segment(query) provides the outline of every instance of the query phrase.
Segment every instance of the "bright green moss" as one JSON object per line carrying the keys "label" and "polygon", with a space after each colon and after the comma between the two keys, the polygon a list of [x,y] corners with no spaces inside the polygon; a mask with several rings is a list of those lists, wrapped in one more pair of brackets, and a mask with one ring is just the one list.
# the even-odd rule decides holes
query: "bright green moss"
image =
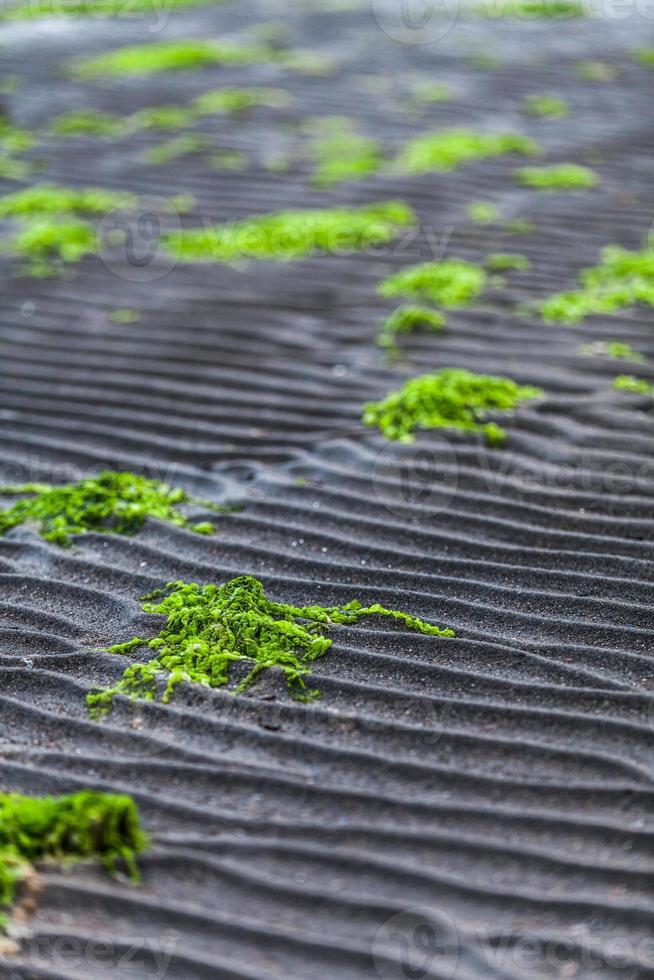
{"label": "bright green moss", "polygon": [[645,379],[639,378],[629,375],[620,375],[614,379],[613,386],[616,390],[632,393],[652,398],[654,398],[654,384]]}
{"label": "bright green moss", "polygon": [[379,345],[390,350],[396,350],[397,346],[396,341],[398,335],[416,332],[441,332],[446,324],[446,317],[439,311],[419,306],[402,306],[393,312],[385,322],[378,336]]}
{"label": "bright green moss", "polygon": [[474,8],[477,15],[493,18],[509,17],[543,19],[565,19],[589,16],[590,11],[581,3],[571,0],[486,0]]}
{"label": "bright green moss", "polygon": [[385,298],[406,297],[430,302],[447,309],[469,305],[483,290],[486,284],[486,274],[483,268],[463,259],[454,258],[436,262],[423,263],[403,270],[383,280],[378,287],[379,294]]}
{"label": "bright green moss", "polygon": [[13,234],[3,246],[3,250],[26,260],[25,273],[36,276],[46,276],[54,274],[58,267],[57,263],[75,263],[85,256],[94,253],[97,245],[96,230],[89,223],[74,217],[56,216],[52,218],[36,218]]}
{"label": "bright green moss", "polygon": [[0,537],[12,528],[30,522],[38,523],[40,533],[45,540],[65,546],[70,544],[71,535],[92,532],[123,534],[133,534],[141,528],[147,518],[153,518],[177,527],[186,528],[201,534],[212,534],[215,528],[209,523],[191,524],[179,509],[182,504],[196,504],[217,511],[225,511],[222,507],[191,497],[183,489],[172,487],[168,484],[131,473],[118,473],[103,470],[98,476],[59,486],[44,484],[28,484],[0,488],[0,493],[7,495],[27,495],[5,510],[0,510]]}
{"label": "bright green moss", "polygon": [[14,902],[19,883],[34,874],[33,862],[49,859],[66,863],[93,860],[101,862],[110,873],[114,873],[118,862],[122,860],[133,880],[138,882],[139,874],[135,856],[146,848],[148,841],[142,829],[138,810],[133,800],[127,796],[88,791],[83,791],[72,795],[57,797],[29,797],[18,794],[0,794],[0,906],[8,907]]}
{"label": "bright green moss", "polygon": [[640,252],[633,252],[612,244],[603,249],[601,263],[582,272],[579,277],[582,289],[556,294],[539,305],[540,312],[547,321],[575,324],[592,314],[608,314],[641,303],[654,307],[654,253],[648,247]]}
{"label": "bright green moss", "polygon": [[140,315],[138,311],[130,308],[119,308],[109,312],[107,317],[110,322],[120,324],[132,324],[138,322],[140,319]]}
{"label": "bright green moss", "polygon": [[634,52],[634,58],[641,63],[649,67],[654,68],[654,49],[641,49]]}
{"label": "bright green moss", "polygon": [[524,271],[531,268],[531,261],[525,256],[520,254],[508,253],[491,253],[486,257],[485,262],[486,268],[493,272],[516,271]]}
{"label": "bright green moss", "polygon": [[413,442],[415,430],[439,428],[483,433],[490,446],[502,445],[506,439],[506,432],[493,422],[481,422],[490,412],[509,412],[521,403],[538,397],[543,393],[540,389],[528,386],[520,386],[513,379],[476,374],[463,369],[447,368],[436,373],[424,375],[410,380],[398,391],[392,392],[383,400],[364,405],[362,420],[366,426],[377,426],[387,439]]}
{"label": "bright green moss", "polygon": [[158,18],[163,14],[190,7],[223,2],[223,0],[167,0],[164,8],[159,0],[85,0],[29,0],[29,2],[7,7],[0,14],[0,20],[30,20],[48,17],[73,18],[86,17],[141,17],[145,14],[151,13]]}
{"label": "bright green moss", "polygon": [[317,209],[313,210],[277,212],[211,228],[193,228],[165,235],[162,240],[170,252],[182,261],[206,261],[229,262],[241,259],[274,259],[291,260],[317,252],[349,253],[374,247],[391,241],[403,229],[415,224],[415,216],[408,206],[400,202],[383,202],[358,208]]}
{"label": "bright green moss", "polygon": [[189,133],[164,142],[148,150],[145,156],[147,162],[154,165],[162,165],[180,157],[201,152],[207,149],[210,145],[205,137],[199,134]]}
{"label": "bright green moss", "polygon": [[196,98],[191,104],[198,116],[202,116],[223,113],[241,113],[259,107],[282,108],[288,105],[291,97],[284,90],[266,87],[259,87],[250,89],[228,88],[218,89],[209,91]]}
{"label": "bright green moss", "polygon": [[54,119],[52,126],[52,132],[59,136],[78,136],[113,137],[121,134],[124,129],[124,123],[117,117],[92,110],[69,112]]}
{"label": "bright green moss", "polygon": [[474,52],[468,58],[469,64],[475,69],[483,71],[490,71],[498,69],[501,64],[500,60],[493,55],[487,52]]}
{"label": "bright green moss", "polygon": [[419,102],[424,104],[444,102],[453,99],[453,92],[447,85],[428,81],[416,81],[412,87],[412,94],[414,99]]}
{"label": "bright green moss", "polygon": [[9,180],[21,180],[26,179],[31,169],[24,161],[15,159],[7,155],[0,153],[0,177]]}
{"label": "bright green moss", "polygon": [[345,181],[362,179],[379,170],[382,165],[383,160],[378,142],[356,132],[350,120],[338,118],[319,119],[313,124],[320,132],[310,141],[309,152],[315,164],[313,179],[318,186],[328,187]]}
{"label": "bright green moss", "polygon": [[550,166],[521,168],[514,173],[517,181],[525,186],[547,191],[590,189],[598,183],[599,177],[593,170],[580,165],[568,163]]}
{"label": "bright green moss", "polygon": [[81,214],[104,214],[116,208],[127,208],[135,206],[137,199],[134,195],[91,188],[73,188],[56,185],[40,184],[0,197],[0,218],[12,217],[19,218],[42,218],[47,216]]}
{"label": "bright green moss", "polygon": [[436,626],[405,613],[387,609],[377,604],[364,608],[356,599],[342,606],[328,607],[317,606],[297,607],[269,599],[261,582],[249,576],[239,576],[219,586],[176,581],[144,598],[148,600],[163,597],[159,602],[146,601],[142,611],[167,617],[166,623],[157,637],[148,641],[138,638],[109,648],[112,654],[129,654],[141,646],[156,652],[151,660],[130,665],[117,685],[111,689],[92,692],[86,697],[91,715],[97,717],[110,712],[115,695],[122,694],[134,699],[156,699],[159,680],[167,680],[162,699],[167,703],[178,684],[185,681],[213,688],[227,686],[235,665],[243,665],[234,693],[247,691],[262,672],[273,667],[283,671],[291,697],[307,702],[319,696],[318,691],[307,688],[305,681],[315,660],[329,651],[333,641],[323,634],[333,625],[356,624],[364,616],[392,617],[408,628],[428,635],[453,637],[453,630]]}
{"label": "bright green moss", "polygon": [[569,113],[569,108],[568,103],[564,100],[546,93],[529,95],[523,101],[523,109],[527,114],[541,117],[560,118],[567,116]]}
{"label": "bright green moss", "polygon": [[577,64],[576,68],[578,73],[581,78],[588,81],[603,82],[614,82],[617,76],[617,71],[614,66],[604,62],[594,61],[584,61]]}
{"label": "bright green moss", "polygon": [[628,343],[616,341],[607,341],[605,342],[597,342],[580,346],[580,352],[589,356],[603,356],[615,359],[624,359],[639,363],[644,363],[646,359],[644,355],[636,350]]}
{"label": "bright green moss", "polygon": [[0,151],[11,154],[22,153],[30,149],[35,144],[35,137],[33,133],[28,130],[15,126],[11,122],[0,114]]}
{"label": "bright green moss", "polygon": [[82,78],[91,78],[110,75],[148,75],[162,72],[191,70],[212,65],[244,65],[270,61],[269,49],[258,46],[241,46],[200,39],[180,41],[170,41],[119,48],[106,54],[76,62],[73,67],[74,74]]}
{"label": "bright green moss", "polygon": [[467,207],[468,214],[470,218],[474,223],[482,225],[486,224],[490,224],[499,219],[500,212],[497,206],[490,202],[476,201],[470,203]]}
{"label": "bright green moss", "polygon": [[409,141],[395,159],[395,166],[398,171],[409,173],[427,173],[431,171],[451,171],[468,162],[512,154],[533,155],[538,152],[538,145],[526,136],[517,133],[485,134],[466,129],[449,129],[417,137]]}

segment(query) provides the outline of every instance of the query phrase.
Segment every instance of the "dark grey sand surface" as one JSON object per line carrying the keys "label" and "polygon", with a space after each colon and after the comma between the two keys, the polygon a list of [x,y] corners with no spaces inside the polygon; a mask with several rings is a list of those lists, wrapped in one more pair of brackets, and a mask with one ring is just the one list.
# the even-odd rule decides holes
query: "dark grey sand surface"
{"label": "dark grey sand surface", "polygon": [[[370,5],[242,2],[172,14],[161,32],[148,19],[46,21],[0,27],[0,69],[21,82],[3,101],[15,123],[44,132],[54,114],[84,107],[119,113],[188,99],[217,86],[274,85],[292,94],[290,107],[204,120],[199,127],[218,150],[247,153],[249,169],[219,172],[202,153],[155,168],[143,153],[166,136],[140,133],[118,141],[44,139],[40,179],[165,197],[190,193],[197,201],[183,222],[222,221],[266,211],[402,198],[417,210],[421,231],[371,255],[320,255],[290,264],[180,265],[171,269],[161,251],[140,269],[118,250],[74,265],[72,278],[29,279],[2,258],[1,335],[1,482],[75,479],[104,467],[148,472],[218,501],[242,501],[244,510],[220,518],[212,539],[150,522],[134,539],[88,533],[64,551],[22,527],[0,540],[0,778],[1,789],[37,794],[91,787],[134,794],[154,842],[137,889],[92,867],[45,869],[36,915],[12,931],[20,949],[0,960],[3,978],[299,978],[642,978],[654,976],[652,727],[654,402],[610,389],[625,363],[582,355],[578,346],[611,338],[654,357],[653,317],[645,308],[567,328],[515,316],[514,307],[569,287],[607,242],[638,248],[653,218],[654,74],[632,60],[632,49],[654,42],[654,21],[646,10],[604,20],[486,21],[462,16],[431,45],[397,42],[381,29]],[[241,572],[257,575],[274,597],[293,602],[379,601],[455,627],[459,638],[443,641],[376,624],[334,631],[334,648],[314,670],[323,699],[309,707],[290,701],[281,678],[269,674],[246,697],[184,686],[170,705],[119,702],[102,724],[87,719],[84,698],[91,686],[118,678],[127,662],[100,652],[106,644],[158,629],[139,609],[140,594],[173,578],[220,582]],[[546,161],[591,164],[602,183],[584,194],[540,194],[514,186],[515,157],[472,164],[455,173],[408,178],[387,175],[317,191],[299,151],[303,119],[326,114],[354,116],[362,130],[394,147],[415,133],[456,125],[526,132],[544,145]],[[449,366],[502,373],[542,387],[547,396],[509,420],[507,448],[491,451],[475,438],[429,433],[399,456],[360,422],[360,407],[414,374]],[[521,252],[532,260],[531,271],[511,273],[472,310],[453,312],[444,335],[411,338],[405,361],[390,366],[374,343],[379,322],[391,307],[375,295],[378,281],[392,270],[444,253],[479,261],[491,251]],[[245,37],[264,22],[281,26],[291,46],[329,54],[339,65],[331,77],[308,76],[265,65],[80,84],[61,70],[69,59],[125,44],[179,37]],[[469,222],[467,204],[492,201],[506,218],[530,219],[536,230],[523,237]],[[568,119],[538,119],[521,113],[522,98],[545,90],[570,101]],[[406,107],[412,83],[419,79],[450,84],[456,97],[416,112]],[[578,61],[608,62],[617,75],[610,83],[580,78]],[[137,324],[111,324],[106,314],[124,306],[141,312]],[[470,58],[492,53],[499,67],[482,71]],[[270,163],[289,154],[290,170],[270,170]],[[633,372],[654,380],[652,361]]]}

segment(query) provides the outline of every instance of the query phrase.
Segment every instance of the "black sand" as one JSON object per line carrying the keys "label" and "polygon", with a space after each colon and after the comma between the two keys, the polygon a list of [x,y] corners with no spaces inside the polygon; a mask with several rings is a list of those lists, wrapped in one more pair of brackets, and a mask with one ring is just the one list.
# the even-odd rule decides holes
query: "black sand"
{"label": "black sand", "polygon": [[[194,194],[189,225],[285,208],[403,199],[415,207],[423,226],[419,237],[371,255],[325,256],[281,264],[167,266],[159,253],[138,282],[124,256],[84,259],[71,279],[27,279],[4,257],[1,306],[2,482],[73,479],[104,466],[158,474],[205,496],[246,503],[208,539],[151,523],[134,539],[86,535],[64,552],[22,527],[0,541],[0,784],[5,791],[64,792],[87,786],[133,793],[157,842],[142,863],[144,884],[135,890],[93,868],[45,869],[37,913],[13,932],[20,948],[0,961],[0,976],[21,977],[299,978],[506,977],[642,978],[654,976],[652,731],[654,402],[611,391],[611,379],[630,365],[579,354],[578,345],[611,338],[653,356],[652,311],[642,309],[570,329],[514,316],[514,306],[572,286],[577,270],[596,263],[604,243],[639,247],[652,219],[653,74],[632,60],[631,49],[654,42],[654,21],[634,12],[621,20],[524,23],[465,19],[432,46],[392,43],[364,4],[358,9],[244,2],[172,15],[163,35],[139,20],[32,23],[1,27],[1,70],[23,81],[4,101],[18,124],[43,130],[55,114],[84,106],[118,113],[189,99],[210,87],[273,84],[294,95],[290,108],[205,120],[200,127],[220,149],[250,154],[247,172],[218,172],[202,154],[156,168],[142,163],[143,150],[165,137],[138,134],[118,142],[50,140],[41,180],[159,195]],[[322,700],[310,708],[289,701],[282,680],[268,676],[246,698],[184,687],[170,706],[124,704],[102,725],[87,720],[83,697],[92,684],[119,677],[125,663],[97,651],[152,626],[139,611],[139,594],[174,577],[215,582],[246,571],[261,578],[272,595],[293,602],[380,601],[456,628],[459,639],[441,641],[378,626],[338,631],[333,652],[316,666]],[[353,115],[368,134],[395,144],[417,132],[455,125],[521,130],[544,144],[548,160],[591,164],[602,178],[598,189],[580,194],[539,194],[513,186],[514,158],[473,164],[456,173],[409,179],[381,176],[326,192],[312,189],[306,162],[278,174],[264,165],[301,145],[295,124],[316,114]],[[411,374],[452,365],[500,373],[543,387],[547,398],[510,419],[507,450],[490,451],[474,439],[427,434],[402,468],[360,421],[360,407]],[[388,305],[374,295],[386,273],[431,257],[433,240],[476,262],[492,251],[520,251],[532,260],[532,271],[511,274],[472,311],[453,313],[445,335],[412,339],[407,363],[389,367],[373,340]],[[335,56],[340,66],[332,78],[310,77],[261,66],[79,84],[60,71],[65,60],[128,42],[229,34],[274,20],[294,45]],[[465,206],[476,199],[497,203],[504,217],[533,219],[535,232],[520,236],[470,224]],[[412,116],[403,101],[417,75],[451,85],[458,97]],[[543,90],[563,95],[572,105],[568,119],[543,121],[520,113],[523,97]],[[618,74],[613,82],[584,81],[574,67],[580,60],[609,62]],[[480,51],[494,54],[501,66],[483,72],[467,59]],[[110,309],[139,309],[139,323],[108,323]],[[651,362],[633,372],[654,380]]]}

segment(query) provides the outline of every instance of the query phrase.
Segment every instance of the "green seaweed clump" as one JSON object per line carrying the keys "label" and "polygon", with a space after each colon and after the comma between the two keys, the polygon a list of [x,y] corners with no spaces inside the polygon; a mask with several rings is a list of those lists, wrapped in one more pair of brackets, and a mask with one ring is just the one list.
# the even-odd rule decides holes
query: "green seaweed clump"
{"label": "green seaweed clump", "polygon": [[365,425],[378,427],[387,439],[413,442],[415,429],[441,428],[483,433],[489,446],[500,446],[506,441],[506,432],[494,422],[482,422],[489,412],[509,412],[522,402],[539,397],[543,392],[538,388],[520,385],[510,378],[481,375],[459,368],[446,368],[434,374],[423,375],[410,380],[398,391],[392,392],[383,400],[366,404],[363,410],[363,421]]}
{"label": "green seaweed clump", "polygon": [[151,44],[122,47],[101,55],[76,62],[73,67],[73,73],[79,78],[92,78],[109,75],[147,75],[169,71],[184,71],[214,65],[244,65],[269,61],[269,51],[259,46],[242,46],[201,39],[169,41]]}
{"label": "green seaweed clump", "polygon": [[449,129],[417,137],[409,141],[395,159],[395,168],[400,172],[422,174],[434,171],[451,172],[467,162],[513,154],[532,156],[540,149],[534,141],[519,133],[486,134],[466,129]]}
{"label": "green seaweed clump", "polygon": [[580,351],[585,354],[591,356],[604,356],[616,359],[624,359],[640,363],[644,363],[646,359],[644,355],[636,350],[628,343],[617,341],[608,341],[604,342],[597,342],[580,346]]}
{"label": "green seaweed clump", "polygon": [[564,100],[555,96],[545,93],[528,95],[523,101],[523,109],[527,114],[541,117],[560,118],[567,116],[569,113],[569,108],[568,103]]}
{"label": "green seaweed clump", "polygon": [[113,137],[121,134],[124,128],[122,120],[118,117],[92,110],[69,112],[55,118],[52,124],[51,130],[57,136],[76,136]]}
{"label": "green seaweed clump", "polygon": [[140,529],[147,518],[154,518],[177,527],[188,528],[196,533],[211,534],[214,530],[213,524],[206,522],[191,524],[179,510],[180,505],[194,503],[220,512],[226,508],[190,497],[183,489],[127,472],[102,471],[98,476],[61,486],[35,483],[1,487],[0,493],[7,495],[27,495],[10,507],[0,511],[0,537],[10,529],[30,521],[39,522],[41,535],[45,540],[64,546],[70,545],[71,535],[90,531],[131,534]]}
{"label": "green seaweed clump", "polygon": [[498,220],[500,216],[499,208],[491,202],[479,201],[469,202],[467,209],[470,219],[476,224],[483,225],[490,224]]}
{"label": "green seaweed clump", "polygon": [[388,243],[402,230],[415,224],[415,216],[412,210],[402,202],[382,202],[358,208],[312,209],[298,211],[273,212],[214,227],[190,228],[164,235],[162,241],[165,247],[180,260],[230,262],[242,259],[268,259],[291,260],[317,252],[347,254]]}
{"label": "green seaweed clump", "polygon": [[550,166],[521,168],[515,172],[516,179],[523,185],[538,189],[547,191],[588,189],[594,187],[597,183],[599,178],[595,172],[589,168],[580,165],[569,163]]}
{"label": "green seaweed clump", "polygon": [[614,378],[613,386],[616,390],[628,392],[652,398],[654,398],[654,384],[645,379],[639,378],[629,375],[621,375]]}
{"label": "green seaweed clump", "polygon": [[564,19],[589,16],[589,10],[581,3],[576,0],[485,0],[473,9],[478,15],[491,18],[512,17],[542,19]]}
{"label": "green seaweed clump", "polygon": [[318,186],[329,187],[348,180],[359,180],[379,170],[383,162],[378,142],[355,131],[350,120],[337,118],[318,120],[316,124],[320,129],[320,134],[311,140],[309,151],[315,163],[313,179]]}
{"label": "green seaweed clump", "polygon": [[[88,791],[83,791],[72,795],[57,797],[29,797],[18,794],[0,794],[0,906],[9,906],[14,902],[19,883],[34,874],[33,862],[48,859],[69,863],[90,860],[99,860],[110,873],[115,873],[117,862],[122,860],[134,882],[140,879],[135,857],[147,847],[147,838],[141,827],[139,812],[133,800],[127,796]],[[0,924],[6,924],[6,917],[0,917]]]}
{"label": "green seaweed clump", "polygon": [[531,262],[527,257],[521,254],[513,253],[498,253],[490,253],[485,260],[485,264],[486,268],[493,272],[516,271],[525,271],[531,268]]}
{"label": "green seaweed clump", "polygon": [[400,334],[406,334],[418,331],[439,332],[443,330],[446,322],[445,316],[439,311],[419,306],[407,306],[397,308],[385,322],[378,336],[379,345],[393,351],[397,350],[396,338]]}
{"label": "green seaweed clump", "polygon": [[648,49],[640,49],[634,52],[634,58],[642,64],[646,65],[647,67],[654,68],[654,49],[650,48]]}
{"label": "green seaweed clump", "polygon": [[149,149],[145,156],[146,161],[153,165],[163,165],[181,157],[202,152],[208,149],[210,144],[204,136],[194,133],[188,133],[166,141]]}
{"label": "green seaweed clump", "polygon": [[419,299],[430,302],[447,309],[467,306],[481,293],[486,284],[486,273],[482,267],[462,259],[453,258],[436,262],[429,262],[410,267],[384,279],[378,287],[379,294],[386,298],[402,297]]}
{"label": "green seaweed clump", "polygon": [[614,244],[603,248],[601,264],[582,271],[579,277],[582,286],[581,290],[558,293],[541,303],[539,308],[542,315],[547,321],[571,324],[578,323],[591,314],[610,314],[640,302],[654,307],[654,252],[648,247],[639,252],[630,251]]}
{"label": "green seaweed clump", "polygon": [[314,661],[328,652],[333,641],[323,634],[330,626],[356,624],[364,616],[392,617],[409,629],[428,635],[450,637],[455,635],[453,630],[430,624],[409,614],[385,608],[378,604],[364,607],[356,599],[342,606],[325,607],[317,605],[298,607],[271,600],[265,593],[263,583],[245,574],[220,585],[174,582],[143,598],[149,600],[163,598],[158,602],[144,601],[143,612],[166,615],[166,623],[158,636],[148,641],[137,638],[110,648],[109,653],[127,654],[142,646],[156,652],[152,660],[128,666],[116,687],[88,693],[87,702],[92,717],[98,717],[110,712],[115,694],[123,694],[133,699],[155,700],[159,679],[168,679],[162,700],[168,702],[178,684],[185,681],[213,688],[226,686],[230,681],[230,673],[234,664],[244,664],[247,672],[233,689],[235,693],[245,693],[264,670],[278,667],[285,675],[288,691],[295,700],[308,701],[319,697],[319,691],[307,688],[305,681]]}
{"label": "green seaweed clump", "polygon": [[104,214],[118,207],[122,208],[133,207],[138,199],[134,195],[94,188],[74,188],[57,185],[37,184],[23,190],[0,197],[0,218],[10,217],[25,218],[40,218],[50,215],[77,214]]}

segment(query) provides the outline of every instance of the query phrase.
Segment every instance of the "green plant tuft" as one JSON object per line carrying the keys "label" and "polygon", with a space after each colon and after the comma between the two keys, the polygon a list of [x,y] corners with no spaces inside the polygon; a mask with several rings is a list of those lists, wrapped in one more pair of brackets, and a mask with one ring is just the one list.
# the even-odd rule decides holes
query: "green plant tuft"
{"label": "green plant tuft", "polygon": [[436,262],[429,262],[410,267],[386,278],[379,284],[378,291],[384,298],[405,297],[428,301],[447,309],[467,306],[481,293],[486,284],[486,274],[483,268],[463,259],[454,258]]}
{"label": "green plant tuft", "polygon": [[382,165],[383,161],[378,142],[356,132],[350,120],[336,117],[316,120],[312,126],[320,131],[310,142],[309,151],[315,165],[313,180],[318,186],[329,187],[347,180],[358,180],[378,171]]}
{"label": "green plant tuft", "polygon": [[621,375],[614,378],[613,386],[616,390],[628,392],[652,398],[654,398],[654,384],[645,379],[639,378],[629,375]]}
{"label": "green plant tuft", "polygon": [[100,861],[110,873],[115,873],[118,860],[123,860],[133,881],[139,881],[139,874],[135,856],[147,847],[147,838],[141,827],[139,812],[133,800],[127,796],[87,791],[83,791],[72,795],[59,797],[29,797],[18,794],[0,794],[0,905],[9,906],[14,902],[19,883],[33,875],[33,862],[45,859],[52,859],[66,863],[93,860]]}
{"label": "green plant tuft", "polygon": [[107,314],[107,318],[110,322],[118,324],[132,324],[138,322],[140,319],[140,314],[137,310],[130,308],[118,308],[111,311]]}
{"label": "green plant tuft", "polygon": [[244,65],[268,61],[270,57],[269,49],[259,46],[242,46],[201,39],[192,39],[180,41],[168,41],[143,45],[121,47],[102,55],[78,61],[72,66],[73,73],[79,78],[91,78],[110,75],[147,75],[169,71],[184,71],[212,65]]}
{"label": "green plant tuft", "polygon": [[517,181],[525,186],[547,191],[588,189],[597,185],[599,179],[597,174],[589,168],[580,165],[569,163],[565,163],[551,166],[535,167],[526,167],[515,171],[515,177]]}
{"label": "green plant tuft", "polygon": [[624,359],[640,363],[644,363],[646,359],[644,355],[636,350],[628,343],[616,341],[607,341],[605,342],[596,342],[579,346],[580,352],[589,356],[603,356],[615,359]]}
{"label": "green plant tuft", "polygon": [[150,148],[145,155],[146,162],[153,165],[163,165],[180,157],[199,153],[209,149],[210,145],[205,137],[196,133],[188,133],[163,142],[156,146]]}
{"label": "green plant tuft", "polygon": [[134,195],[94,188],[71,188],[58,185],[38,184],[22,190],[0,197],[0,218],[10,217],[25,218],[70,214],[104,214],[116,208],[127,208],[135,206],[137,199]]}
{"label": "green plant tuft", "polygon": [[525,271],[531,268],[531,261],[525,256],[520,254],[508,253],[490,253],[485,260],[485,265],[487,269],[494,272],[514,271]]}
{"label": "green plant tuft", "polygon": [[446,322],[445,316],[439,311],[419,306],[407,306],[396,309],[385,322],[378,336],[378,345],[392,350],[396,349],[396,339],[399,334],[408,334],[416,331],[439,332],[443,330]]}
{"label": "green plant tuft", "polygon": [[178,508],[184,504],[198,504],[222,513],[226,508],[190,496],[182,489],[128,472],[122,473],[103,471],[98,476],[59,486],[44,484],[30,484],[1,487],[0,493],[7,495],[28,495],[7,509],[0,510],[0,537],[12,528],[31,521],[38,522],[40,532],[45,540],[65,546],[69,545],[71,535],[92,531],[121,534],[132,534],[141,528],[147,518],[155,518],[169,524],[204,534],[213,533],[214,527],[210,523],[191,524]]}
{"label": "green plant tuft", "polygon": [[590,10],[582,3],[572,0],[485,0],[473,9],[478,15],[493,18],[512,17],[542,19],[566,19],[590,16]]}
{"label": "green plant tuft", "polygon": [[489,412],[508,412],[523,402],[539,397],[543,393],[539,388],[518,385],[513,379],[476,374],[459,368],[446,368],[435,374],[424,375],[410,380],[398,391],[392,392],[383,400],[366,404],[363,410],[363,421],[365,425],[378,427],[387,439],[413,442],[415,430],[441,428],[483,433],[490,446],[502,445],[506,439],[506,432],[493,422],[482,422]]}
{"label": "green plant tuft", "polygon": [[567,116],[569,113],[569,108],[568,103],[564,100],[555,96],[545,93],[540,94],[533,94],[525,97],[522,104],[524,112],[530,115],[543,117],[560,118]]}
{"label": "green plant tuft", "polygon": [[467,162],[512,154],[533,155],[538,152],[538,145],[526,136],[517,133],[485,134],[466,129],[450,129],[417,137],[407,143],[395,159],[395,168],[401,172],[418,174],[439,171],[445,172],[454,170]]}
{"label": "green plant tuft", "polygon": [[145,601],[143,612],[166,615],[167,621],[158,636],[148,641],[137,638],[111,647],[108,652],[127,655],[141,646],[156,652],[152,660],[129,665],[116,687],[89,693],[87,701],[91,716],[98,717],[110,712],[115,695],[123,694],[133,699],[155,700],[160,679],[167,679],[162,701],[168,702],[178,684],[185,681],[213,688],[227,686],[233,664],[244,664],[248,671],[234,688],[234,693],[244,693],[262,672],[271,668],[283,670],[291,697],[307,702],[319,696],[318,691],[307,688],[305,681],[315,660],[329,651],[333,641],[323,634],[330,626],[356,624],[363,616],[391,617],[410,629],[429,635],[451,637],[455,635],[453,630],[430,624],[416,617],[375,604],[364,608],[356,599],[342,606],[327,607],[317,606],[297,607],[268,599],[261,582],[250,576],[239,576],[219,586],[176,581],[144,598],[148,600],[164,597],[158,602]]}
{"label": "green plant tuft", "polygon": [[615,244],[603,248],[601,264],[582,271],[579,277],[582,289],[556,294],[539,305],[542,316],[548,321],[572,324],[578,323],[591,314],[608,314],[641,303],[654,307],[654,252],[648,247],[639,252],[629,251]]}
{"label": "green plant tuft", "polygon": [[472,222],[482,225],[490,224],[498,220],[500,216],[500,210],[496,205],[490,202],[480,201],[469,202],[467,208],[468,214]]}
{"label": "green plant tuft", "polygon": [[123,130],[121,118],[93,110],[75,111],[63,114],[54,119],[51,129],[54,134],[60,136],[78,136],[111,137],[121,135]]}
{"label": "green plant tuft", "polygon": [[634,52],[634,58],[642,64],[646,65],[648,67],[654,68],[654,49],[650,48],[648,49],[640,49]]}
{"label": "green plant tuft", "polygon": [[291,260],[317,252],[351,253],[390,242],[402,229],[413,226],[416,217],[409,207],[401,202],[382,202],[358,208],[319,209],[300,211],[274,212],[215,227],[192,228],[164,235],[162,240],[166,248],[182,261],[205,261],[230,262],[242,259],[268,259]]}

